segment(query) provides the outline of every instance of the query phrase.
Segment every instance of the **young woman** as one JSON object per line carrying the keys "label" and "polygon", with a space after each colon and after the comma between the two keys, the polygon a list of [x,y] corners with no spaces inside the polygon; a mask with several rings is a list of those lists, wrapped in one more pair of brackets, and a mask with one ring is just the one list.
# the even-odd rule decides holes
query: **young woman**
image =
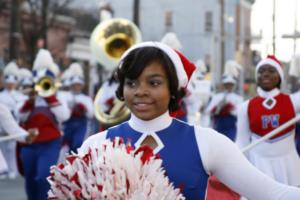
{"label": "young woman", "polygon": [[[260,61],[256,67],[257,92],[257,96],[243,103],[238,112],[237,135],[237,142],[239,146],[244,147],[248,145],[251,141],[255,141],[271,131],[275,129],[289,120],[295,117],[295,113],[300,111],[300,93],[295,93],[291,95],[284,94],[280,90],[281,83],[283,79],[283,71],[279,62],[274,56],[268,56],[267,58]],[[295,147],[295,126],[291,126],[270,139],[254,147],[247,155],[249,160],[259,169],[266,174],[278,181],[285,184],[297,186],[300,186],[300,160]]]}
{"label": "young woman", "polygon": [[124,101],[132,113],[130,120],[98,134],[94,135],[87,139],[79,150],[80,155],[85,154],[89,148],[99,147],[102,141],[108,138],[111,139],[117,136],[123,137],[125,142],[129,141],[136,147],[146,144],[154,149],[154,153],[158,153],[163,161],[163,165],[169,178],[175,186],[183,188],[183,193],[186,199],[195,200],[205,199],[208,176],[213,175],[217,176],[220,180],[237,192],[251,199],[259,200],[276,199],[296,199],[300,197],[300,189],[284,185],[276,182],[266,176],[249,163],[237,147],[230,140],[211,129],[194,126],[189,125],[179,120],[170,117],[169,112],[176,110],[178,106],[177,102],[181,98],[178,91],[187,86],[188,79],[195,68],[184,56],[164,44],[156,42],[143,42],[132,47],[124,53],[117,73],[119,78],[120,84],[117,90],[117,96]]}

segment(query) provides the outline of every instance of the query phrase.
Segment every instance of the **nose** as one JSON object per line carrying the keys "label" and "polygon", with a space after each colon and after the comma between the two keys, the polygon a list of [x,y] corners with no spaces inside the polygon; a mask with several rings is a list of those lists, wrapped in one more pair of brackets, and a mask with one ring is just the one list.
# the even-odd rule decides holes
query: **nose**
{"label": "nose", "polygon": [[148,93],[148,89],[146,85],[147,84],[142,83],[140,84],[136,87],[135,94],[137,96],[143,96],[148,94],[149,92]]}

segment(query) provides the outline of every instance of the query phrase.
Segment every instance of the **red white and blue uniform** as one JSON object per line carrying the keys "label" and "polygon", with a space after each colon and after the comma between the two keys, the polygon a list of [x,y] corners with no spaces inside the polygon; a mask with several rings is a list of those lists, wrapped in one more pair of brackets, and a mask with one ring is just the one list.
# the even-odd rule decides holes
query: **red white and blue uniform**
{"label": "red white and blue uniform", "polygon": [[62,101],[57,99],[55,95],[45,98],[37,97],[34,102],[26,101],[20,111],[20,115],[24,129],[38,128],[39,134],[32,144],[24,144],[21,149],[21,159],[24,172],[26,189],[27,195],[29,200],[43,199],[47,199],[47,193],[49,189],[49,184],[46,179],[49,175],[50,171],[50,166],[55,165],[57,162],[61,145],[61,136],[60,123],[68,119],[70,115],[70,112],[66,104]]}
{"label": "red white and blue uniform", "polygon": [[64,139],[63,137],[64,143],[66,143],[69,147],[70,151],[77,152],[77,148],[79,148],[82,144],[84,139],[87,132],[88,122],[88,120],[92,119],[94,114],[93,107],[93,103],[92,99],[88,96],[82,93],[77,94],[75,93],[71,93],[72,100],[69,104],[71,112],[71,117],[65,122],[64,123]]}
{"label": "red white and blue uniform", "polygon": [[[300,95],[296,94],[288,95],[280,92],[280,90],[276,88],[268,92],[258,88],[258,96],[255,97],[243,103],[238,112],[238,133],[237,142],[240,147],[244,147],[252,142],[257,140],[286,122],[295,117],[295,113],[300,111]],[[266,174],[278,181],[289,185],[300,186],[300,159],[297,153],[295,145],[295,126],[292,125],[270,139],[254,147],[247,155],[250,161],[259,169]]]}
{"label": "red white and blue uniform", "polygon": [[172,118],[168,112],[152,120],[144,121],[138,118],[132,114],[130,120],[100,133],[89,137],[78,151],[80,156],[88,152],[89,148],[95,148],[100,147],[102,142],[107,138],[111,139],[118,136],[124,137],[125,141],[130,141],[137,149],[147,136],[152,136],[155,140],[158,146],[154,149],[154,153],[158,153],[163,161],[163,165],[166,170],[166,173],[175,186],[183,189],[183,193],[187,200],[204,200],[206,195],[207,181],[209,175],[215,175],[220,180],[237,192],[251,199],[260,200],[291,199],[295,199],[300,196],[300,188],[286,186],[276,182],[259,171],[251,165],[237,147],[227,138],[211,129],[198,126],[192,126],[179,120]]}
{"label": "red white and blue uniform", "polygon": [[205,111],[207,113],[209,113],[212,119],[211,124],[212,122],[212,128],[221,133],[225,135],[233,141],[235,141],[236,135],[236,131],[237,111],[237,107],[243,102],[243,98],[239,95],[233,92],[220,92],[213,96]]}

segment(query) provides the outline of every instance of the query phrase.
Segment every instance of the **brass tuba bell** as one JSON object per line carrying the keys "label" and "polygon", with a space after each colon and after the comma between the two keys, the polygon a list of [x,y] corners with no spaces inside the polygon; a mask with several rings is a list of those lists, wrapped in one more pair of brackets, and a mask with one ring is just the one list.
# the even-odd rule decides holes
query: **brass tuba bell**
{"label": "brass tuba bell", "polygon": [[[132,46],[137,43],[141,42],[141,34],[139,30],[136,25],[132,22],[126,19],[120,18],[113,18],[102,22],[95,28],[91,35],[90,42],[91,51],[93,55],[99,63],[103,65],[106,69],[112,73],[117,66],[123,53]],[[116,96],[114,96],[113,103],[112,107],[109,112],[105,111],[104,107],[99,103],[103,97],[103,93],[106,93],[104,88],[100,88],[96,95],[94,102],[95,110],[95,116],[100,122],[102,126],[107,127],[118,124],[128,118],[130,114],[129,110],[122,101],[118,100]]]}
{"label": "brass tuba bell", "polygon": [[47,97],[51,96],[55,94],[59,87],[58,83],[57,83],[51,78],[47,76],[43,76],[45,77],[40,78],[34,86],[34,90],[36,91],[39,96],[43,97]]}
{"label": "brass tuba bell", "polygon": [[139,30],[136,25],[132,22],[126,19],[120,18],[114,18],[112,19],[106,20],[102,22],[98,25],[96,27],[93,31],[91,35],[90,42],[91,51],[95,59],[107,69],[107,70],[112,71],[117,65],[123,53],[134,44],[141,42],[141,34]]}

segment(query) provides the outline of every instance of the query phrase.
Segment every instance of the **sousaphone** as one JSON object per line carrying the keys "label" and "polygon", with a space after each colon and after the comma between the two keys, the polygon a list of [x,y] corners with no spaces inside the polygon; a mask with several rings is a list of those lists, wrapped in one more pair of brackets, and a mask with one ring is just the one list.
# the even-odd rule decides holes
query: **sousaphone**
{"label": "sousaphone", "polygon": [[[114,18],[102,22],[96,27],[92,33],[90,41],[91,52],[98,62],[103,65],[106,69],[112,73],[117,66],[123,53],[134,44],[141,42],[141,34],[139,30],[136,25],[132,22],[126,19],[120,18]],[[94,102],[95,112],[95,116],[100,122],[102,126],[107,127],[117,124],[123,121],[129,117],[130,113],[129,109],[125,105],[123,101],[118,100],[116,96],[114,98],[112,102],[112,107],[109,111],[105,110],[103,106],[99,103],[103,97],[104,89],[100,88],[96,95]]]}

